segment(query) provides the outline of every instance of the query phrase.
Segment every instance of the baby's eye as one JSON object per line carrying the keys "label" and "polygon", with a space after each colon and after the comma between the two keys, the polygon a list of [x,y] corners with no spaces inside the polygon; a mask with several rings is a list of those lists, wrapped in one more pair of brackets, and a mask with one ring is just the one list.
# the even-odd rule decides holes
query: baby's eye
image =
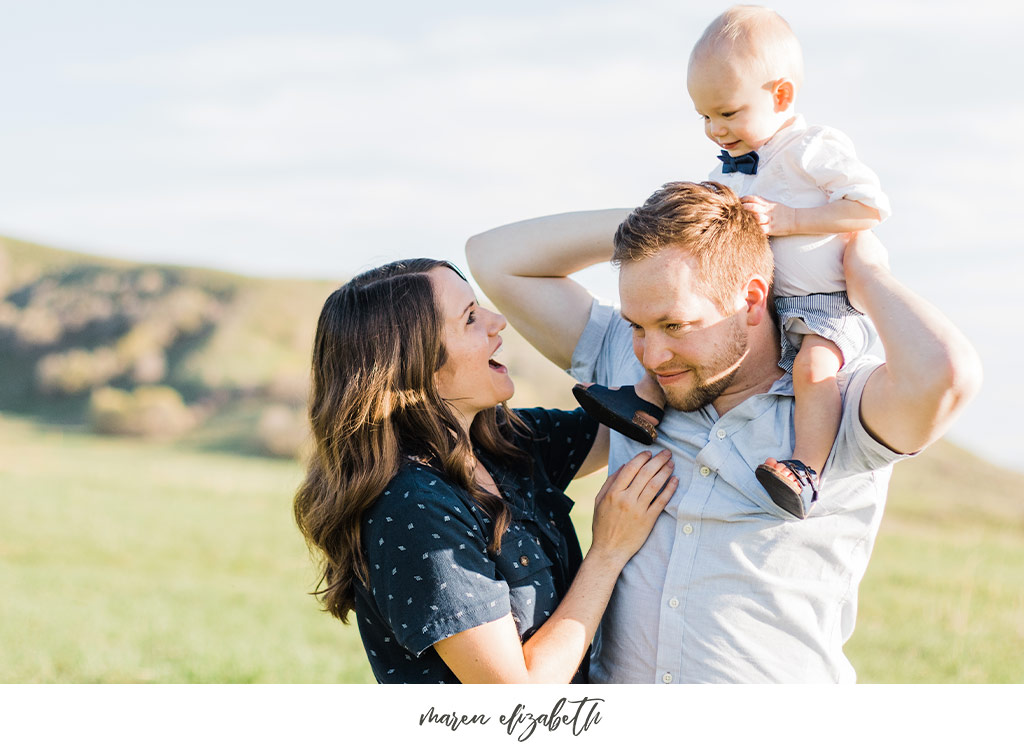
{"label": "baby's eye", "polygon": [[470,311],[470,312],[467,319],[467,324],[473,324],[476,320],[476,318],[475,311]]}
{"label": "baby's eye", "polygon": [[726,118],[730,118],[736,114],[734,110],[729,112],[724,112],[722,113],[722,117]]}

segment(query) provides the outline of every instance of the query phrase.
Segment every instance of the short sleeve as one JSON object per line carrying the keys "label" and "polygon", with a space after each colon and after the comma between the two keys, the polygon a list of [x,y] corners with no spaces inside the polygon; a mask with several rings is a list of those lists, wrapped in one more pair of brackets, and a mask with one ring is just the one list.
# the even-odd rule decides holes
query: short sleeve
{"label": "short sleeve", "polygon": [[832,479],[839,479],[860,473],[875,471],[891,466],[895,462],[914,454],[902,454],[889,448],[874,438],[863,425],[860,413],[860,407],[864,389],[870,376],[883,363],[872,357],[865,357],[857,368],[841,371],[839,376],[843,390],[843,410],[839,432],[824,470],[824,475]]}
{"label": "short sleeve", "polygon": [[634,356],[632,348],[632,333],[616,308],[594,299],[589,320],[574,350],[569,374],[580,382],[593,382],[605,385],[622,385],[635,384],[643,375],[643,368]]}
{"label": "short sleeve", "polygon": [[860,202],[877,210],[882,221],[891,214],[889,199],[882,190],[879,179],[875,172],[857,158],[852,141],[839,130],[817,126],[808,129],[801,145],[801,166],[814,181],[828,196],[830,202],[846,199]]}
{"label": "short sleeve", "polygon": [[540,462],[550,482],[560,490],[564,490],[573,479],[593,445],[599,424],[582,409],[571,411],[535,408],[518,410],[517,414],[530,426],[532,433],[531,447],[533,457]]}
{"label": "short sleeve", "polygon": [[499,619],[511,611],[507,583],[497,575],[493,561],[487,555],[482,521],[470,511],[469,506],[446,481],[424,467],[401,472],[367,515],[364,526],[364,544],[369,566],[369,590],[381,614],[387,621],[400,644],[417,656],[438,641],[479,625]]}

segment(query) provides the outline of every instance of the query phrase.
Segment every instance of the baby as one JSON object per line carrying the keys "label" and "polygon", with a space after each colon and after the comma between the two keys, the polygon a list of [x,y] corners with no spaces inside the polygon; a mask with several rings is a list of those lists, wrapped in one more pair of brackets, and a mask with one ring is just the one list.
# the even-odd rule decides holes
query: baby
{"label": "baby", "polygon": [[[818,470],[823,468],[838,432],[842,407],[837,375],[843,365],[869,349],[874,335],[864,316],[851,307],[845,291],[842,259],[845,243],[840,234],[873,228],[890,213],[876,175],[856,158],[851,140],[832,128],[808,125],[795,109],[795,99],[802,80],[803,66],[800,45],[787,23],[776,12],[756,6],[734,6],[713,21],[695,46],[689,60],[687,87],[708,137],[721,147],[720,164],[708,177],[733,189],[769,236],[775,261],[774,296],[782,336],[780,367],[792,372],[795,398],[793,459],[766,459],[754,473],[777,505],[802,519],[819,494]],[[598,419],[635,440],[649,444],[656,438],[655,424],[662,418],[665,397],[649,374],[634,389],[576,385],[574,395]]]}

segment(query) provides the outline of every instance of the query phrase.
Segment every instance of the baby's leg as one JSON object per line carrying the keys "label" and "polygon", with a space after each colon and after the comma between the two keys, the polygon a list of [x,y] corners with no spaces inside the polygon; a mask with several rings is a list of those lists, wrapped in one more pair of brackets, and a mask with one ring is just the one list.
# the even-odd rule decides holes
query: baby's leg
{"label": "baby's leg", "polygon": [[795,439],[794,458],[801,461],[820,474],[836,439],[841,419],[842,403],[836,376],[843,363],[842,352],[836,344],[818,335],[805,335],[793,366],[795,405],[794,419]]}
{"label": "baby's leg", "polygon": [[636,394],[643,399],[659,407],[664,408],[666,400],[663,390],[654,378],[650,374],[645,372],[643,378],[635,384],[635,390]]}
{"label": "baby's leg", "polygon": [[[842,404],[836,376],[843,363],[842,352],[833,342],[816,335],[805,335],[793,366],[795,402],[794,417],[795,443],[793,458],[782,462],[770,457],[756,471],[756,476],[778,505],[801,519],[807,515],[808,507],[802,494],[805,483],[797,478],[796,470],[809,482],[812,493],[810,503],[814,501],[822,470],[836,438],[841,418]],[[814,470],[817,481],[808,470]]]}

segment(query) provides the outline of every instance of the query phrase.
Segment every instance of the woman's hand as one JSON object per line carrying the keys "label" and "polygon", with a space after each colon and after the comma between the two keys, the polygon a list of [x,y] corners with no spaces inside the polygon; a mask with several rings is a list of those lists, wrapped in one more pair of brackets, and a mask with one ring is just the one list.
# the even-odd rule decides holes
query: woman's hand
{"label": "woman's hand", "polygon": [[462,683],[569,683],[592,641],[621,569],[644,542],[678,485],[678,480],[670,476],[673,466],[669,450],[652,457],[646,450],[625,464],[607,480],[596,497],[592,545],[561,604],[535,634],[522,645],[511,612],[500,619],[461,632],[436,643],[433,647]]}
{"label": "woman's hand", "polygon": [[658,516],[664,509],[678,486],[678,478],[670,476],[674,468],[670,452],[665,450],[653,456],[646,450],[622,466],[608,478],[596,497],[594,514],[591,552],[610,558],[621,567],[637,552],[646,540]]}

